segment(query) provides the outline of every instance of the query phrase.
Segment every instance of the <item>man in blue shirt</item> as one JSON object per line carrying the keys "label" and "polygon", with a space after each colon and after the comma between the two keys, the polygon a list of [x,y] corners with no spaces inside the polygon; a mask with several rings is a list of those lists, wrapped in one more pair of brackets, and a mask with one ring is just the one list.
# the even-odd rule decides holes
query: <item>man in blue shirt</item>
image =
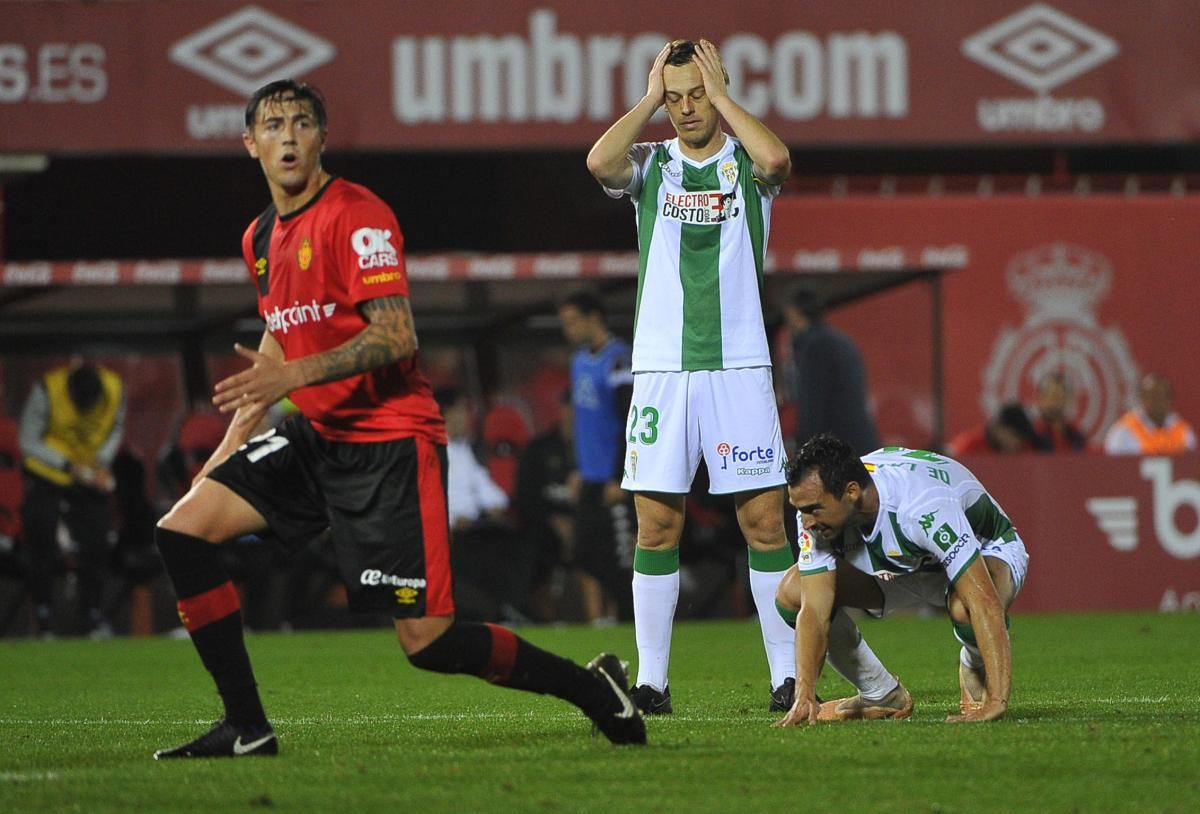
{"label": "man in blue shirt", "polygon": [[571,385],[574,414],[574,439],[579,482],[575,521],[575,555],[585,613],[590,622],[601,624],[612,621],[631,605],[630,584],[634,538],[634,525],[627,495],[620,488],[624,454],[624,424],[632,390],[631,349],[608,330],[602,303],[594,294],[580,291],[569,296],[558,309],[566,339],[578,348],[571,361]]}

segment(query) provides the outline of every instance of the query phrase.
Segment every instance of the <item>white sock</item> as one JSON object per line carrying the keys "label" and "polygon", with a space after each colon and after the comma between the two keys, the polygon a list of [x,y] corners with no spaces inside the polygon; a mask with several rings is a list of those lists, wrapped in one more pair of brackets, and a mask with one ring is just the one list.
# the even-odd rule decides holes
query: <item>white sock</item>
{"label": "white sock", "polygon": [[960,663],[967,668],[978,671],[983,669],[983,660],[980,652],[976,646],[964,644],[960,650]]}
{"label": "white sock", "polygon": [[829,628],[827,662],[844,678],[856,687],[865,700],[880,700],[895,689],[899,683],[895,676],[889,673],[878,658],[866,643],[856,625],[844,609],[838,609],[834,615]]}
{"label": "white sock", "polygon": [[632,584],[635,635],[638,654],[638,667],[635,685],[647,684],[661,692],[668,686],[667,674],[674,615],[679,595],[680,575],[678,571],[662,575],[653,575],[641,573],[634,570]]}
{"label": "white sock", "polygon": [[749,573],[751,590],[759,618],[770,673],[771,689],[778,688],[786,679],[795,677],[795,632],[781,617],[775,605],[776,590],[786,571],[760,571],[750,568]]}

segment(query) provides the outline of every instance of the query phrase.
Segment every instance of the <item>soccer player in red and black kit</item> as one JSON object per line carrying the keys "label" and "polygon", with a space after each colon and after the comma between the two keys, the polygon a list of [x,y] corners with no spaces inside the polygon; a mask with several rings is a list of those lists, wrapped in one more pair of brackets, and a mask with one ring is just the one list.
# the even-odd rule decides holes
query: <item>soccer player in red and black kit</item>
{"label": "soccer player in red and black kit", "polygon": [[[247,103],[244,144],[265,174],[273,203],[243,235],[243,254],[257,287],[259,308],[266,325],[258,350],[235,346],[251,367],[216,384],[214,402],[222,412],[236,411],[227,434],[188,492],[157,525],[156,540],[177,595],[179,614],[224,703],[224,717],[195,741],[154,753],[157,759],[277,754],[277,738],[263,710],[244,641],[238,595],[220,561],[218,543],[269,529],[287,546],[300,547],[328,528],[353,609],[393,612],[398,641],[413,666],[434,672],[472,674],[498,685],[556,696],[577,705],[613,743],[645,743],[644,723],[628,697],[625,667],[613,654],[601,654],[585,668],[536,647],[502,627],[454,620],[446,496],[446,440],[443,419],[417,364],[417,338],[409,302],[401,233],[392,210],[366,188],[329,175],[320,164],[327,133],[324,101],[312,87],[285,79],[260,88]],[[288,395],[300,411],[275,431],[249,438],[268,407]]]}

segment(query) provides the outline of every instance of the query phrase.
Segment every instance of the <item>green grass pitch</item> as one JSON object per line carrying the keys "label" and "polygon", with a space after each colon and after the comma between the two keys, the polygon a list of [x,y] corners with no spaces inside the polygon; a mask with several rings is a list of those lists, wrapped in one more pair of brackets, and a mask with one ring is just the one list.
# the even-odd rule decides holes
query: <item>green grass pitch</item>
{"label": "green grass pitch", "polygon": [[[955,728],[942,721],[957,705],[956,648],[946,619],[901,618],[862,622],[864,634],[916,698],[916,714],[907,722],[854,722],[784,730],[771,728],[761,641],[755,621],[682,623],[676,627],[672,666],[675,715],[650,720],[648,748],[616,748],[590,735],[590,724],[572,708],[553,699],[497,689],[475,679],[422,674],[408,666],[388,630],[250,636],[249,644],[267,709],[282,739],[279,758],[155,763],[152,751],[196,736],[220,714],[216,694],[187,640],[0,642],[0,811],[160,812],[301,811],[477,812],[481,811],[724,812],[1200,812],[1200,616],[1121,613],[1088,615],[1017,615],[1013,627],[1015,681],[1009,718],[996,724]],[[628,626],[602,630],[574,627],[525,629],[527,639],[583,662],[602,649],[633,656],[633,632]],[[848,686],[828,670],[819,691],[826,699],[844,694]]]}

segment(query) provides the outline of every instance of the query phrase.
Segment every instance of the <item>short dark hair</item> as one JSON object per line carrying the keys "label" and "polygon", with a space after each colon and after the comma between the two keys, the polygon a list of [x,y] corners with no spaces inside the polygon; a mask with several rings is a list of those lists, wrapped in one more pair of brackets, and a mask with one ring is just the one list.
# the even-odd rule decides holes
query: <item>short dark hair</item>
{"label": "short dark hair", "polygon": [[102,391],[102,384],[99,372],[95,366],[89,363],[84,363],[68,373],[67,386],[69,398],[79,411],[88,411],[99,401]]}
{"label": "short dark hair", "polygon": [[[696,51],[696,42],[691,40],[681,39],[671,41],[671,49],[668,54],[665,64],[677,67],[684,66],[693,61]],[[726,83],[730,82],[727,70],[722,66],[723,74]]]}
{"label": "short dark hair", "polygon": [[837,498],[841,498],[849,482],[855,482],[864,487],[873,482],[866,467],[850,445],[831,433],[821,433],[812,437],[802,445],[789,463],[786,472],[788,485],[797,485],[815,471],[820,478],[825,489]]}
{"label": "short dark hair", "polygon": [[244,116],[247,133],[253,129],[258,108],[263,101],[281,102],[286,101],[307,101],[311,106],[318,125],[321,130],[327,129],[327,115],[323,95],[312,85],[291,79],[281,79],[269,83],[256,90],[247,103]]}
{"label": "short dark hair", "polygon": [[817,322],[823,317],[826,307],[825,299],[816,289],[808,286],[801,285],[791,291],[789,299],[791,305],[803,314],[808,319],[813,322]]}
{"label": "short dark hair", "polygon": [[1021,403],[1013,401],[1004,403],[994,419],[995,424],[1005,426],[1027,441],[1031,441],[1037,433],[1025,409]]}
{"label": "short dark hair", "polygon": [[435,388],[433,392],[434,399],[442,412],[463,400],[466,394],[458,387],[451,385],[446,385]]}
{"label": "short dark hair", "polygon": [[603,319],[606,315],[604,304],[599,297],[588,291],[580,290],[571,293],[562,300],[561,307],[573,307],[585,315],[598,315]]}

